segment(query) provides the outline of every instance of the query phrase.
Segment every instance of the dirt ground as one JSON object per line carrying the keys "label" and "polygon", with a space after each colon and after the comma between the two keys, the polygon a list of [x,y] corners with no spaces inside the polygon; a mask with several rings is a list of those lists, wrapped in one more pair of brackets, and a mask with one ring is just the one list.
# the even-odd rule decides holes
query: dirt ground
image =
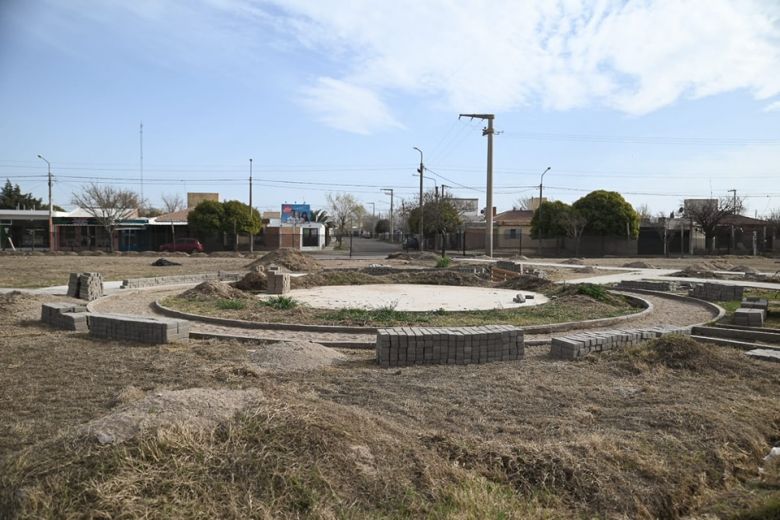
{"label": "dirt ground", "polygon": [[[0,326],[0,517],[302,517],[555,518],[588,517],[622,518],[731,517],[748,510],[761,511],[780,496],[780,473],[760,460],[780,438],[780,379],[777,364],[746,360],[742,352],[681,342],[595,356],[576,362],[550,360],[544,347],[529,347],[522,362],[466,366],[411,367],[385,371],[374,364],[372,351],[334,351],[329,363],[315,363],[299,371],[279,362],[278,346],[214,341],[154,347],[92,340],[87,335],[54,331],[37,323],[42,297],[8,295],[0,297],[4,321]],[[97,431],[108,422],[126,424],[119,438],[98,440]],[[320,348],[307,355],[305,345],[297,345],[295,355],[307,364],[324,356]],[[192,424],[171,424],[185,416],[204,418]]]}

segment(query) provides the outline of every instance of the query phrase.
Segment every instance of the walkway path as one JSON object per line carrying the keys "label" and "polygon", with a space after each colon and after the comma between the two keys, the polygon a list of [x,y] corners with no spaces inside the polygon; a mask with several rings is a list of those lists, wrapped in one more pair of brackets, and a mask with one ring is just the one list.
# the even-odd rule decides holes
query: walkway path
{"label": "walkway path", "polygon": [[[324,343],[350,343],[363,344],[372,343],[376,337],[373,333],[361,334],[314,332],[253,329],[217,325],[192,321],[191,330],[198,333],[210,333],[255,338],[259,340],[282,341],[286,340],[309,341]],[[648,327],[659,325],[676,325],[685,326],[705,322],[712,318],[712,314],[703,307],[694,303],[652,295],[640,295],[653,304],[654,309],[646,315],[625,321],[622,326],[631,328]],[[169,286],[163,288],[124,290],[91,303],[91,308],[97,312],[132,314],[156,314],[152,304],[157,300],[182,292],[187,286],[179,286],[174,288]],[[526,335],[527,340],[545,341],[550,338],[550,334]],[[617,327],[612,326],[587,330],[603,330]]]}

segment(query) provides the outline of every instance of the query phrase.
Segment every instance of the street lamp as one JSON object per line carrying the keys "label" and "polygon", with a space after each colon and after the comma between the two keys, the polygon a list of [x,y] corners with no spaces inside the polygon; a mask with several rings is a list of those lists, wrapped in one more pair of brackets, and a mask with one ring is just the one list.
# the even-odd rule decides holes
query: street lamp
{"label": "street lamp", "polygon": [[453,187],[445,184],[442,184],[441,187],[441,197],[444,198],[445,196],[445,188],[451,188]]}
{"label": "street lamp", "polygon": [[543,188],[543,181],[544,175],[552,168],[548,166],[541,175],[539,189],[540,187],[539,208],[539,217],[538,221],[539,223],[538,238],[539,256],[542,257],[542,210]]}
{"label": "street lamp", "polygon": [[393,206],[394,190],[391,188],[383,188],[380,190],[386,194],[389,194],[391,199],[390,204],[390,230],[391,242],[394,242],[394,225]]}
{"label": "street lamp", "polygon": [[52,191],[52,181],[51,166],[50,162],[46,159],[40,154],[36,156],[47,163],[48,171],[48,199],[49,203],[48,216],[49,245],[49,250],[53,252],[55,248],[54,243],[53,216]]}
{"label": "street lamp", "polygon": [[424,172],[423,151],[417,147],[412,147],[419,152],[420,156],[420,165],[418,171],[420,177],[419,198],[420,217],[419,220],[419,238],[418,242],[419,250],[422,252],[424,248],[423,245],[423,176]]}

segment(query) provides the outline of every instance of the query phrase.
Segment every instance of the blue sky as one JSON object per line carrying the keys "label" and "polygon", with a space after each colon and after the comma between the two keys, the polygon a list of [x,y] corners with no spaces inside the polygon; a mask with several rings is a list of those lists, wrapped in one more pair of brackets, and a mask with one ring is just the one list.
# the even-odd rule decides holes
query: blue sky
{"label": "blue sky", "polygon": [[190,0],[168,1],[6,0],[0,3],[0,175],[45,198],[45,163],[35,158],[40,152],[53,164],[55,203],[69,207],[72,192],[89,179],[120,184],[140,192],[139,123],[144,122],[144,196],[157,205],[161,194],[215,191],[224,199],[248,199],[248,158],[254,158],[254,203],[260,210],[277,210],[282,202],[308,202],[322,208],[327,193],[351,192],[370,209],[386,213],[390,201],[379,188],[394,188],[398,198],[413,199],[418,190],[416,145],[424,151],[428,175],[459,197],[478,197],[484,206],[486,144],[479,121],[458,120],[458,112],[495,112],[494,201],[499,210],[510,209],[516,199],[538,193],[539,175],[546,167],[545,196],[571,202],[593,189],[619,190],[634,205],[647,204],[654,213],[672,211],[687,197],[726,196],[732,187],[745,196],[750,216],[780,208],[780,3],[775,0],[562,1],[313,1]]}

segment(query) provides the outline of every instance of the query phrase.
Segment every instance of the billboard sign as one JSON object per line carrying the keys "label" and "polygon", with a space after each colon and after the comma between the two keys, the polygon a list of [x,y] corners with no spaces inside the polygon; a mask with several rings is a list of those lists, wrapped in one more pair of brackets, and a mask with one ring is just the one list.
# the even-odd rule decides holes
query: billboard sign
{"label": "billboard sign", "polygon": [[280,220],[282,224],[289,223],[294,223],[311,222],[311,210],[309,204],[282,204],[281,209],[281,215]]}

